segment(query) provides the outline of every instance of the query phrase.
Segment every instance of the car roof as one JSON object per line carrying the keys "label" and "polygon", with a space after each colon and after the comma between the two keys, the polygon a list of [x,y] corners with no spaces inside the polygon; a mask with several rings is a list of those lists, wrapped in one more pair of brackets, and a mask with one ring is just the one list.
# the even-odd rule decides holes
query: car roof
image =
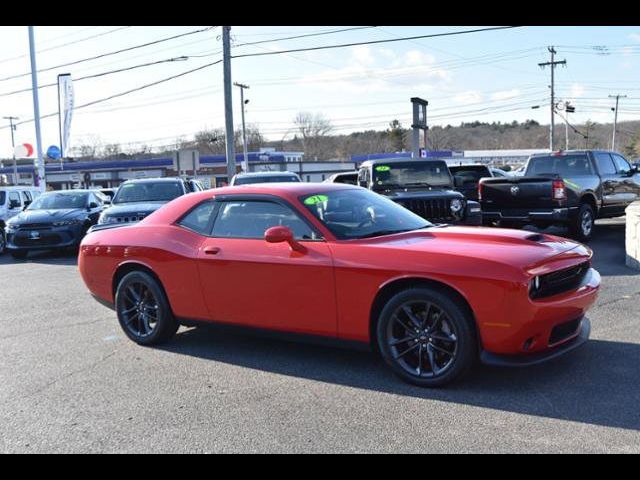
{"label": "car roof", "polygon": [[42,193],[45,194],[66,194],[85,193],[95,193],[96,191],[97,190],[83,189],[71,189],[69,190],[55,190],[44,192]]}
{"label": "car roof", "polygon": [[406,158],[398,157],[400,158],[381,159],[365,160],[360,166],[367,166],[381,164],[388,164],[408,162],[446,162],[446,160],[441,158]]}
{"label": "car roof", "polygon": [[123,183],[159,183],[157,182],[167,183],[182,182],[183,179],[176,177],[162,177],[160,178],[151,178],[131,179],[127,180]]}
{"label": "car roof", "polygon": [[297,176],[297,174],[293,172],[287,171],[269,171],[267,172],[245,172],[236,174],[236,177],[248,177],[271,176],[283,176],[288,175],[293,176]]}

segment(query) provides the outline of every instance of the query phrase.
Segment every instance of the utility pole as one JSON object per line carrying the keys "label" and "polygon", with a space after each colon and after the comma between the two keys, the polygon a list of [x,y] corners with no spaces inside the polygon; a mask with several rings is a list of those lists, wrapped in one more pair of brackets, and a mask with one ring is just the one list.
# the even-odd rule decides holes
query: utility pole
{"label": "utility pole", "polygon": [[550,150],[554,151],[554,131],[555,121],[554,117],[555,111],[555,90],[554,77],[555,67],[560,64],[565,65],[567,60],[555,61],[555,54],[557,53],[554,47],[552,46],[547,48],[551,55],[551,59],[549,62],[539,63],[538,65],[542,68],[549,66],[551,67],[551,95],[550,110],[551,114],[550,133]]}
{"label": "utility pole", "polygon": [[41,192],[46,192],[46,183],[45,168],[43,160],[40,123],[40,117],[38,91],[37,70],[35,52],[34,27],[29,25],[28,29],[29,39],[32,86],[34,116],[36,135],[36,159],[34,185],[40,188]]}
{"label": "utility pole", "polygon": [[628,96],[624,95],[618,95],[609,95],[609,98],[615,98],[616,100],[614,120],[612,139],[612,150],[615,150],[615,143],[617,126],[618,112],[619,99],[621,98],[625,98]]}
{"label": "utility pole", "polygon": [[245,120],[245,104],[249,102],[249,100],[244,101],[244,90],[250,87],[247,85],[235,82],[234,85],[240,88],[241,98],[242,127],[243,143],[243,155],[244,159],[243,166],[243,170],[248,173],[249,167],[247,145],[246,131]]}
{"label": "utility pole", "polygon": [[16,129],[16,125],[12,122],[20,118],[13,116],[6,116],[2,118],[9,120],[11,135],[12,152],[13,158],[14,183],[14,185],[18,186],[18,178],[17,163],[15,155],[15,147],[14,132]]}
{"label": "utility pole", "polygon": [[224,90],[225,118],[227,170],[228,184],[236,173],[233,117],[232,104],[231,58],[230,49],[230,26],[222,26],[223,55],[223,72]]}

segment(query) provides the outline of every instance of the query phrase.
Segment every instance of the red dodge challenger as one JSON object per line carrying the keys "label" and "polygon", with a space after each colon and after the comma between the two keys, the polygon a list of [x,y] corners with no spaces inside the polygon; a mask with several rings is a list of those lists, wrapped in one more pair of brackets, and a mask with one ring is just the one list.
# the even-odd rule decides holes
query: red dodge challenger
{"label": "red dodge challenger", "polygon": [[441,386],[465,374],[477,359],[486,364],[512,366],[533,365],[568,352],[586,342],[591,328],[585,313],[597,298],[601,276],[591,266],[592,251],[582,245],[562,238],[523,231],[434,225],[384,197],[360,187],[347,185],[290,183],[219,188],[178,198],[134,226],[93,230],[82,242],[78,269],[94,297],[115,309],[122,329],[131,340],[147,346],[171,339],[181,323],[212,322],[368,344],[380,353],[393,371],[408,382],[427,387]]}

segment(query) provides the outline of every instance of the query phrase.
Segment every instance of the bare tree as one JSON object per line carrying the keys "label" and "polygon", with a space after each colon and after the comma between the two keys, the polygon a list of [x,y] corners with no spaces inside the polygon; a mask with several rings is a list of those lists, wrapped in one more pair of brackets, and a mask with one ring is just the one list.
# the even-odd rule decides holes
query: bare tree
{"label": "bare tree", "polygon": [[333,129],[331,122],[320,113],[300,112],[295,117],[294,122],[302,138],[303,147],[305,152],[305,157],[309,160],[316,160],[319,158],[326,158],[332,155],[321,148],[323,138],[327,136]]}

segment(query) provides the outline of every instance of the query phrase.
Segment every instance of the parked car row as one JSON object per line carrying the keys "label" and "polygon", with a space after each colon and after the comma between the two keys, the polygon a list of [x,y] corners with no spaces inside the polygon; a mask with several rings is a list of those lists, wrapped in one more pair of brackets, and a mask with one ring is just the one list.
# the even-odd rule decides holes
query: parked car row
{"label": "parked car row", "polygon": [[163,178],[161,179],[139,179],[126,181],[117,189],[79,190],[54,191],[41,194],[38,189],[31,187],[4,187],[0,189],[0,254],[7,250],[15,259],[23,259],[32,251],[73,249],[78,247],[87,232],[98,224],[124,224],[138,222],[165,204],[179,196],[204,190],[202,184],[194,180],[186,180],[178,178]]}

